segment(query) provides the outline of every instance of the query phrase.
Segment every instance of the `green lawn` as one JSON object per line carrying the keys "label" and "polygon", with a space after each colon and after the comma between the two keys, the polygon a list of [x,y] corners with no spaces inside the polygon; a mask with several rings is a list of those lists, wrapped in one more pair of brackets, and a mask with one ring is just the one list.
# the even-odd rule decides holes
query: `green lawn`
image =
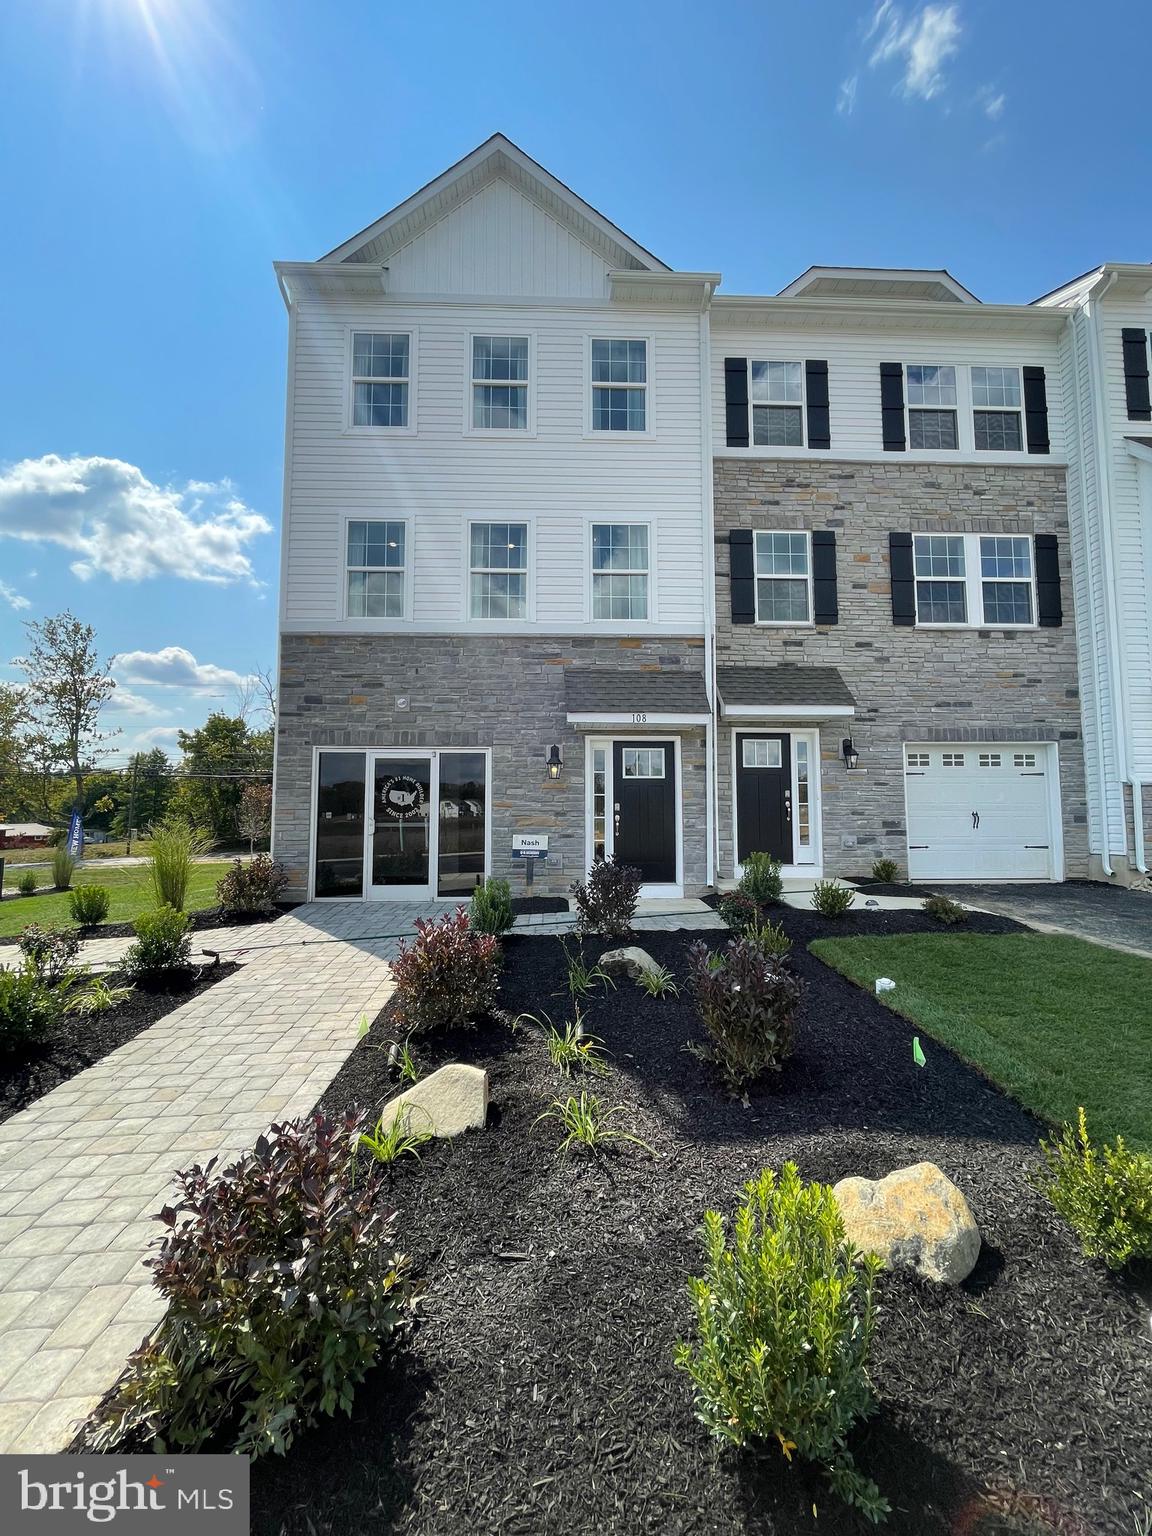
{"label": "green lawn", "polygon": [[[88,869],[79,873],[73,884],[99,884],[110,889],[112,900],[107,922],[129,922],[155,905],[147,865]],[[71,924],[68,892],[47,891],[32,897],[6,897],[0,905],[0,937],[16,934],[28,923],[35,922],[60,926]],[[225,861],[194,864],[185,907],[191,911],[217,906],[216,885],[229,866]],[[5,893],[16,888],[5,872]],[[39,872],[46,884],[50,884],[50,871]]]}
{"label": "green lawn", "polygon": [[1075,1120],[1078,1105],[1084,1105],[1095,1140],[1121,1133],[1134,1146],[1152,1149],[1152,961],[1074,939],[1042,934],[930,934],[817,940],[810,952],[871,992],[878,976],[892,977],[897,988],[880,1000],[974,1065],[1034,1112],[1053,1123]]}

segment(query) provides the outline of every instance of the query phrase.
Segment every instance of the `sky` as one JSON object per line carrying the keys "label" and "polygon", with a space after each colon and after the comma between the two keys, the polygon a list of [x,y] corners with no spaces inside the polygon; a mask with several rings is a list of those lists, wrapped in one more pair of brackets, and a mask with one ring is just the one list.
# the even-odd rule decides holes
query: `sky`
{"label": "sky", "polygon": [[17,678],[26,622],[69,608],[92,625],[119,681],[104,760],[174,739],[215,709],[233,710],[244,677],[275,664],[286,322],[271,261],[317,259],[499,130],[672,267],[722,271],[726,292],[775,292],[811,264],[945,267],[986,302],[1024,302],[1105,260],[1151,261],[1149,0],[995,0],[924,4],[876,0],[774,0],[710,5],[637,0],[616,10],[503,0],[498,8],[445,0],[434,6],[346,0],[4,0],[0,23],[0,680]]}

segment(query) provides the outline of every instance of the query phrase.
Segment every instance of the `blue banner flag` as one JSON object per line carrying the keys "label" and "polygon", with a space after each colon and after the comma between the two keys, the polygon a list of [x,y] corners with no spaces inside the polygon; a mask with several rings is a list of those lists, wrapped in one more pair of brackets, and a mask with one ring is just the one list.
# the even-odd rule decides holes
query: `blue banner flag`
{"label": "blue banner flag", "polygon": [[82,856],[84,840],[83,823],[79,812],[75,810],[71,813],[66,844],[67,851],[74,859]]}

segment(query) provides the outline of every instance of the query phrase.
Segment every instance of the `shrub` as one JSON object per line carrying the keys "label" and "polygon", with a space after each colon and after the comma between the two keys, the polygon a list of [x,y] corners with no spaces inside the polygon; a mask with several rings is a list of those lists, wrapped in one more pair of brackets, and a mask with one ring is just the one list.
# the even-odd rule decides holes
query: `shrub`
{"label": "shrub", "polygon": [[948,925],[953,925],[966,922],[969,914],[961,904],[944,895],[931,895],[922,902],[922,910],[939,922]]}
{"label": "shrub", "polygon": [[893,883],[899,881],[900,867],[895,860],[884,857],[876,860],[873,864],[871,873],[874,880],[880,883]]}
{"label": "shrub", "polygon": [[753,924],[745,931],[745,936],[770,959],[782,960],[791,952],[792,942],[781,925],[774,925],[769,920],[761,924]]}
{"label": "shrub", "polygon": [[469,912],[470,925],[475,932],[499,936],[513,926],[514,917],[510,885],[507,880],[490,877],[473,892]]}
{"label": "shrub", "polygon": [[169,907],[179,912],[184,909],[193,860],[207,852],[211,845],[211,838],[184,821],[173,819],[152,827],[149,845],[149,871],[154,896],[158,907]]}
{"label": "shrub", "polygon": [[778,901],[782,892],[781,863],[768,854],[761,852],[753,852],[745,855],[739,886],[739,891],[761,906]]}
{"label": "shrub", "polygon": [[1119,1136],[1113,1145],[1094,1146],[1089,1139],[1084,1108],[1079,1108],[1077,1129],[1065,1124],[1059,1138],[1040,1144],[1047,1166],[1036,1176],[1036,1184],[1079,1236],[1084,1255],[1102,1260],[1111,1270],[1120,1270],[1134,1258],[1152,1259],[1152,1155],[1131,1152]]}
{"label": "shrub", "polygon": [[738,933],[743,933],[760,922],[760,906],[749,896],[737,890],[723,896],[718,905],[719,914],[729,928]]}
{"label": "shrub", "polygon": [[190,921],[185,914],[170,907],[162,907],[153,912],[142,914],[134,923],[136,940],[123,957],[122,968],[129,977],[155,976],[187,969],[191,961]]}
{"label": "shrub", "polygon": [[93,884],[83,884],[71,891],[69,905],[71,917],[75,923],[82,927],[89,927],[104,922],[110,909],[111,899],[108,889],[104,886]]}
{"label": "shrub", "polygon": [[828,917],[838,917],[843,915],[853,906],[855,899],[855,893],[853,889],[834,880],[820,880],[815,884],[812,897],[812,905],[815,910]]}
{"label": "shrub", "polygon": [[53,887],[57,890],[69,890],[77,865],[76,859],[67,851],[66,847],[61,846],[54,849],[51,864]]}
{"label": "shrub", "polygon": [[26,967],[45,985],[53,986],[66,981],[76,973],[75,962],[79,947],[79,937],[73,930],[48,927],[38,924],[30,924],[22,930],[19,939],[19,948]]}
{"label": "shrub", "polygon": [[577,907],[577,931],[583,934],[595,934],[605,938],[622,937],[630,932],[642,882],[640,870],[621,864],[613,858],[609,860],[596,859],[585,882],[575,882],[571,888]]}
{"label": "shrub", "polygon": [[0,969],[0,1054],[5,1056],[19,1054],[41,1042],[52,1024],[63,1011],[60,996],[26,964],[21,970]]}
{"label": "shrub", "polygon": [[23,896],[32,896],[36,894],[38,887],[37,877],[34,871],[26,868],[19,876],[16,883],[19,894]]}
{"label": "shrub", "polygon": [[731,1225],[731,1242],[723,1216],[711,1209],[704,1216],[705,1275],[688,1282],[698,1329],[697,1345],[679,1344],[675,1362],[694,1382],[696,1414],[717,1438],[741,1447],[748,1441],[777,1441],[786,1458],[794,1451],[823,1468],[835,1492],[875,1523],[890,1509],[874,1484],[857,1470],[845,1443],[849,1429],[873,1407],[867,1366],[874,1322],[873,1288],[880,1260],[856,1255],[848,1241],[831,1187],[817,1183],[804,1185],[794,1164],[785,1163],[778,1180],[770,1168],[745,1185],[745,1198]]}
{"label": "shrub", "polygon": [[286,1451],[298,1433],[338,1409],[349,1412],[355,1387],[375,1362],[384,1340],[400,1325],[409,1306],[408,1259],[394,1251],[396,1214],[382,1206],[380,1172],[357,1173],[355,1155],[365,1124],[363,1115],[352,1109],[337,1123],[320,1115],[272,1126],[235,1164],[217,1173],[215,1161],[177,1175],[175,1204],[159,1212],[165,1231],[156,1257],[150,1260],[154,1283],[170,1308],[150,1340],[132,1356],[126,1376],[98,1412],[90,1449],[149,1443],[156,1450],[196,1452],[210,1439],[224,1438],[234,1451],[254,1455]]}
{"label": "shrub", "polygon": [[709,1056],[716,1061],[729,1085],[738,1091],[764,1071],[778,1069],[793,1049],[793,1019],[803,993],[803,983],[770,960],[750,937],[731,940],[722,951],[711,952],[700,940],[689,947],[689,984],[710,1042]]}
{"label": "shrub", "polygon": [[284,866],[265,853],[253,857],[247,864],[237,857],[217,885],[217,899],[221,908],[229,914],[268,914],[272,913],[288,882],[288,873]]}
{"label": "shrub", "polygon": [[494,936],[472,932],[464,907],[440,920],[417,920],[417,937],[411,942],[401,941],[399,954],[392,964],[396,988],[396,1020],[412,1034],[448,1029],[465,1024],[490,1011],[495,1005],[501,963],[499,943]]}

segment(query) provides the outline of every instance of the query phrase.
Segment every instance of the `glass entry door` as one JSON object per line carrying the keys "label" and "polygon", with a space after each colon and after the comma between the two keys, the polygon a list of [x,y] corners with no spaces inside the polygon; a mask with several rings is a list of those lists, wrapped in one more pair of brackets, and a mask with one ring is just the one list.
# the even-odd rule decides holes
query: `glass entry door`
{"label": "glass entry door", "polygon": [[435,814],[438,792],[436,760],[432,755],[373,754],[369,832],[369,895],[384,898],[432,896],[436,856],[437,820]]}

